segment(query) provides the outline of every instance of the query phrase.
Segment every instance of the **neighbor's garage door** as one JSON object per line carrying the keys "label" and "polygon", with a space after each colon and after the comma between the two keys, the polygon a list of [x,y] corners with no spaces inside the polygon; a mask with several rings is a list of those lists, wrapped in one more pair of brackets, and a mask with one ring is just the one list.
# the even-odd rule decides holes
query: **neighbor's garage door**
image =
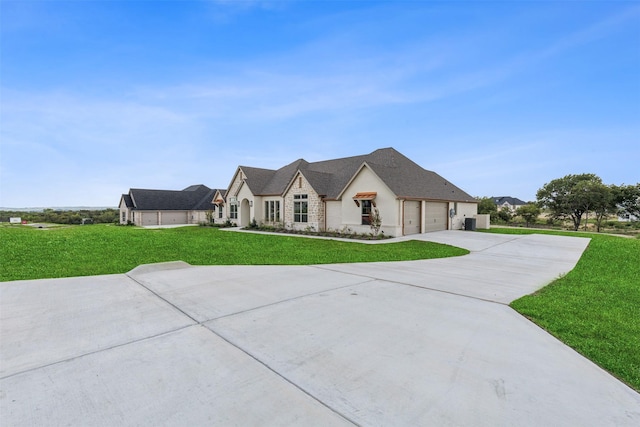
{"label": "neighbor's garage door", "polygon": [[404,235],[417,234],[421,232],[420,226],[421,218],[421,211],[420,209],[421,205],[421,201],[404,201]]}
{"label": "neighbor's garage door", "polygon": [[426,217],[426,232],[439,231],[447,229],[448,219],[448,203],[427,202],[426,205],[425,215]]}
{"label": "neighbor's garage door", "polygon": [[182,224],[188,224],[187,216],[187,212],[183,211],[178,212],[162,212],[161,220],[163,225]]}
{"label": "neighbor's garage door", "polygon": [[141,221],[143,226],[156,225],[158,225],[158,213],[156,212],[144,212],[140,213],[142,216],[142,221]]}

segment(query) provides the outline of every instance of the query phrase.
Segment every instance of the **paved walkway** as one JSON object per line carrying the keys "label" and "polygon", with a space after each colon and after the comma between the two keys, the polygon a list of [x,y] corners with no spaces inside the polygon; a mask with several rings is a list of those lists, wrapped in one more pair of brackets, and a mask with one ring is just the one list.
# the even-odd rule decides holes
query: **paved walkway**
{"label": "paved walkway", "polygon": [[447,231],[417,237],[467,248],[473,252],[465,257],[423,261],[307,266],[232,266],[194,267],[180,262],[137,267],[129,274],[0,283],[0,425],[192,425],[436,425],[441,426],[640,425],[640,395],[511,310],[506,303],[543,286],[573,268],[589,239],[540,235],[519,236]]}

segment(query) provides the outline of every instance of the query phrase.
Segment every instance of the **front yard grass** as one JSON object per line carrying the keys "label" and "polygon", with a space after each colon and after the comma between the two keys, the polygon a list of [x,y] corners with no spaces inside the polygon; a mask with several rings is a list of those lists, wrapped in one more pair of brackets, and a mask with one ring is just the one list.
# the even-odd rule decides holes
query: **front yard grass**
{"label": "front yard grass", "polygon": [[640,391],[640,240],[589,233],[535,231],[523,229],[491,229],[490,232],[512,234],[552,234],[592,238],[591,242],[574,269],[548,286],[535,293],[512,302],[510,306],[565,343],[613,374],[636,390]]}
{"label": "front yard grass", "polygon": [[142,264],[181,260],[193,265],[306,265],[315,264],[410,260],[449,257],[468,254],[467,250],[437,243],[412,241],[374,245],[331,240],[232,232],[206,227],[187,227],[163,229],[146,229],[108,225],[91,225],[44,229],[23,226],[0,226],[0,281],[49,278],[124,273]]}

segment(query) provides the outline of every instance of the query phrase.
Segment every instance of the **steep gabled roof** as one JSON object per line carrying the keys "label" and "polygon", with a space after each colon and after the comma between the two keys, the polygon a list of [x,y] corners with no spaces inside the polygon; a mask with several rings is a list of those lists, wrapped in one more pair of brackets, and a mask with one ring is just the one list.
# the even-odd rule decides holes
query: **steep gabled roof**
{"label": "steep gabled roof", "polygon": [[[203,185],[194,185],[180,191],[168,190],[138,189],[133,188],[129,190],[128,195],[123,195],[126,206],[136,210],[206,210],[210,207],[206,204],[211,204],[215,191]],[[132,204],[129,206],[128,198]]]}
{"label": "steep gabled roof", "polygon": [[329,199],[336,199],[340,193],[366,160],[367,155],[356,156],[331,160],[310,163],[306,171],[303,171],[313,187],[323,187],[324,192],[316,191],[320,194],[324,194]]}
{"label": "steep gabled roof", "polygon": [[306,168],[309,163],[303,159],[299,159],[277,170],[270,181],[265,184],[261,193],[263,195],[281,195],[289,184],[298,170]]}
{"label": "steep gabled roof", "polygon": [[240,167],[246,174],[246,181],[254,195],[282,195],[289,186],[298,171],[302,173],[317,193],[329,199],[339,199],[346,187],[364,165],[370,168],[398,197],[454,201],[476,202],[475,198],[434,172],[426,170],[392,148],[383,148],[369,154],[310,163],[303,159],[299,159],[276,171],[252,168]]}
{"label": "steep gabled roof", "polygon": [[392,148],[377,150],[371,154],[367,163],[374,171],[398,197],[469,202],[476,202],[475,198],[434,172],[424,169],[420,166]]}
{"label": "steep gabled roof", "polygon": [[203,211],[212,210],[214,206],[213,200],[214,196],[217,191],[216,189],[210,189],[195,206],[190,210]]}
{"label": "steep gabled roof", "polygon": [[122,195],[122,199],[124,202],[126,207],[129,208],[133,208],[134,206],[133,202],[130,195],[128,194],[124,194]]}
{"label": "steep gabled roof", "polygon": [[275,170],[256,168],[244,166],[240,166],[239,169],[243,172],[245,178],[245,182],[253,194],[260,194],[263,192],[263,188],[271,181],[276,172]]}

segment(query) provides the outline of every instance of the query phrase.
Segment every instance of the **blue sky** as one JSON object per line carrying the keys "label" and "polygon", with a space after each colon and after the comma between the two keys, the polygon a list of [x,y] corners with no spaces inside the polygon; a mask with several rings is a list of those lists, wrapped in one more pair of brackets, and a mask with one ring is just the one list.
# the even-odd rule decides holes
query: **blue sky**
{"label": "blue sky", "polygon": [[299,158],[314,161],[364,154],[383,147],[393,147],[425,168],[437,172],[474,196],[512,196],[533,201],[536,191],[549,180],[573,173],[597,173],[607,185],[640,182],[640,2],[599,1],[439,1],[58,1],[0,0],[0,143],[0,207],[117,206],[121,194],[132,188],[182,189],[194,183],[225,189],[238,165],[276,169]]}

